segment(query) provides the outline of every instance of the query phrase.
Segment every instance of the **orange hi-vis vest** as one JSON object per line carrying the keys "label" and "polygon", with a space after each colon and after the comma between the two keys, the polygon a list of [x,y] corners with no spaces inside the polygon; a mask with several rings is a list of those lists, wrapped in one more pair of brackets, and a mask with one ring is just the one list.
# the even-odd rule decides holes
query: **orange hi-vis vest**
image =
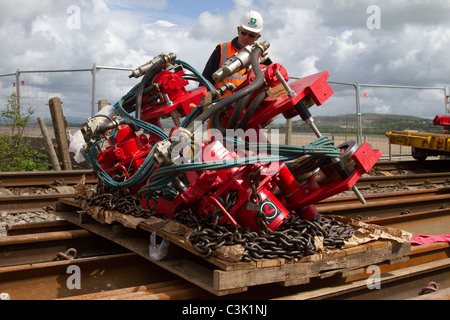
{"label": "orange hi-vis vest", "polygon": [[[247,69],[243,69],[238,72],[226,78],[220,82],[214,84],[214,87],[217,88],[229,82],[233,83],[236,87],[240,85],[246,78]],[[222,43],[219,44],[221,51],[220,66],[221,66],[225,63],[227,59],[239,51],[238,49],[237,49],[233,46],[231,40],[230,42],[226,42]]]}

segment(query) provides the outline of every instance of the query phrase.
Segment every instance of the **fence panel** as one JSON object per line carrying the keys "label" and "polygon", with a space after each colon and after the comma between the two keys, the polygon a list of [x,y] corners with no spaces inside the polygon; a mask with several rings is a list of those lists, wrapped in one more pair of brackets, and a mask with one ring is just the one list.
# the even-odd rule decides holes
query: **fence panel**
{"label": "fence panel", "polygon": [[[439,87],[386,86],[382,85],[359,84],[329,81],[335,94],[321,106],[313,106],[310,110],[321,133],[333,137],[337,144],[350,140],[354,140],[360,143],[369,142],[373,148],[382,150],[384,159],[390,156],[401,157],[410,157],[411,148],[406,146],[390,145],[385,134],[388,131],[419,130],[429,129],[434,117],[439,114],[446,114],[446,89]],[[314,135],[308,135],[311,131],[302,121],[298,116],[292,120],[292,132],[290,140],[293,145],[303,145],[310,142]],[[426,118],[422,123],[407,116]],[[284,142],[284,131],[281,132],[280,142]],[[437,127],[430,130],[440,131],[442,129]],[[325,119],[320,116],[327,116]]]}
{"label": "fence panel", "polygon": [[[380,122],[380,115],[404,115],[419,116],[419,110],[431,121],[438,114],[445,114],[445,88],[394,86],[359,84],[329,81],[335,94],[321,106],[314,106],[310,110],[321,133],[333,137],[337,144],[350,140],[361,142],[369,142],[373,148],[380,149],[385,157],[389,155],[389,144],[384,132],[389,130],[420,129],[416,122],[409,122],[409,119],[400,117],[397,122],[389,122],[389,127],[383,128]],[[80,123],[98,110],[97,101],[106,98],[112,105],[141,80],[127,77],[132,69],[97,66],[94,64],[92,68],[73,70],[18,71],[10,74],[0,75],[0,108],[4,108],[12,92],[20,92],[20,105],[23,112],[28,108],[34,108],[34,118],[43,117],[50,121],[48,102],[50,98],[57,96],[62,99],[64,116],[72,123]],[[305,145],[316,139],[311,130],[298,116],[292,120],[292,132],[288,139],[292,145]],[[272,123],[279,131],[279,142],[285,144],[285,118],[280,116]],[[410,147],[393,145],[391,151],[392,155],[410,155]],[[37,120],[31,124],[35,131],[39,131]],[[290,77],[294,80],[299,78]]]}

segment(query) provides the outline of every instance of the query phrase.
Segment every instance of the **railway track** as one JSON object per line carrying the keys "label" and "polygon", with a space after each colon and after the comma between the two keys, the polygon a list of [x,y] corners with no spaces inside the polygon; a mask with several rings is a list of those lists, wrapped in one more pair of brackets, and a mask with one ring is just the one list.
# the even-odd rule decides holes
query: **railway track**
{"label": "railway track", "polygon": [[[62,171],[46,171],[24,172],[0,172],[0,187],[5,188],[11,187],[38,186],[74,185],[78,182],[83,174],[86,178],[86,183],[96,183],[97,179],[92,174],[91,170],[64,170]],[[401,176],[407,179],[415,173],[420,174],[425,172],[430,173],[438,173],[448,177],[448,168],[450,164],[450,160],[430,160],[425,162],[411,161],[379,161],[374,167],[372,171],[373,174],[393,176],[392,171],[396,173],[403,172]],[[364,176],[363,179],[371,182],[373,176]],[[387,179],[379,176],[372,181]]]}
{"label": "railway track", "polygon": [[367,194],[364,197],[367,203],[363,205],[356,196],[340,197],[335,197],[323,200],[315,205],[320,214],[338,214],[360,219],[367,220],[378,218],[406,215],[413,213],[420,212],[424,210],[438,210],[450,208],[450,188],[432,188],[430,189],[421,189],[409,191],[403,191],[387,193]]}
{"label": "railway track", "polygon": [[46,171],[24,172],[0,172],[0,187],[12,187],[35,186],[47,186],[70,185],[76,184],[80,179],[82,175],[86,175],[86,183],[96,183],[97,179],[93,177],[90,170],[64,170],[60,171]]}
{"label": "railway track", "polygon": [[[0,292],[9,292],[12,299],[178,299],[218,299],[213,295],[181,278],[160,268],[136,254],[64,221],[8,226],[8,237],[0,238]],[[450,265],[450,248],[448,243],[442,242],[413,247],[407,261],[397,263],[393,265],[379,265],[382,272],[381,286],[383,290],[367,290],[367,280],[371,273],[367,271],[357,276],[348,275],[341,279],[324,279],[320,284],[314,283],[284,288],[276,285],[266,285],[265,290],[250,288],[247,292],[226,297],[233,299],[382,299],[423,299],[416,294],[431,281],[438,281],[442,289],[432,295],[437,299],[450,298],[446,288],[450,287],[448,272]],[[415,234],[439,234],[448,233],[450,222],[450,212],[447,208],[450,190],[444,187],[380,194],[364,194],[368,204],[362,205],[355,196],[337,196],[323,201],[316,205],[321,214],[333,214],[355,217],[369,223],[402,229]],[[400,175],[391,175],[384,172],[402,170],[418,170],[403,164],[381,163],[376,171],[385,173],[381,176],[367,176],[362,179],[376,178],[385,182],[390,187],[398,185],[395,181]],[[68,288],[67,282],[70,275],[66,269],[75,262],[83,271],[81,291]],[[75,247],[79,256],[73,260],[57,259],[57,255]],[[9,210],[19,212],[14,201],[20,198],[19,194],[2,202],[9,203]],[[442,182],[442,175],[434,173],[414,173],[428,179],[433,175]],[[72,196],[68,193],[63,195],[56,193],[55,198],[43,197],[45,201],[54,201],[59,198]],[[33,186],[49,185],[34,179]],[[367,190],[376,188],[372,179],[370,187],[358,187]],[[70,184],[79,181],[73,175]],[[432,169],[421,167],[420,172]],[[420,181],[416,180],[413,185],[420,185]],[[45,181],[55,181],[50,176]],[[38,288],[45,288],[45,294]],[[0,174],[0,181],[5,181]],[[28,181],[24,174],[23,181]]]}
{"label": "railway track", "polygon": [[[74,196],[74,190],[72,186],[79,182],[83,174],[86,178],[86,183],[96,184],[97,180],[92,174],[91,170],[75,170],[69,171],[29,172],[0,172],[0,211],[5,211],[9,213],[37,210],[52,204],[59,199],[65,197],[69,198]],[[357,183],[358,189],[363,190],[371,189],[370,193],[383,193],[385,188],[404,189],[409,187],[428,188],[435,186],[445,186],[450,185],[450,172],[444,171],[446,167],[450,165],[450,161],[446,160],[433,160],[425,163],[420,163],[416,161],[378,162],[372,174],[362,176]],[[38,187],[47,188],[50,192],[38,194],[28,188]],[[15,189],[19,190],[23,188],[27,189],[28,192],[20,194],[15,194],[9,190]],[[422,172],[434,170],[435,171],[423,173]],[[340,201],[347,201],[342,198]],[[403,174],[398,174],[399,170]]]}
{"label": "railway track", "polygon": [[[169,272],[160,268],[147,260],[83,229],[78,228],[66,222],[37,223],[31,226],[19,225],[10,228],[11,236],[0,238],[0,255],[2,262],[0,269],[0,292],[7,292],[12,299],[38,300],[55,299],[86,300],[119,299],[179,300],[208,299],[214,300],[218,298],[208,292]],[[384,292],[377,290],[367,290],[367,279],[372,272],[366,272],[354,276],[350,275],[341,279],[324,279],[323,282],[285,288],[277,285],[267,285],[261,288],[249,288],[248,292],[232,295],[226,298],[235,299],[379,299],[387,298],[394,299],[419,298],[417,293],[431,281],[438,282],[443,289],[449,286],[448,270],[450,266],[450,244],[442,242],[413,247],[406,261],[392,265],[380,264],[381,273],[390,275],[382,279],[380,285]],[[81,271],[79,288],[74,288],[70,281],[71,273],[69,267],[75,264]],[[78,256],[72,260],[57,254],[66,252],[73,247],[77,248]],[[402,224],[396,219],[385,219],[381,224],[392,227],[398,227]],[[405,283],[409,283],[409,288],[405,290]],[[444,294],[443,298],[450,297]]]}

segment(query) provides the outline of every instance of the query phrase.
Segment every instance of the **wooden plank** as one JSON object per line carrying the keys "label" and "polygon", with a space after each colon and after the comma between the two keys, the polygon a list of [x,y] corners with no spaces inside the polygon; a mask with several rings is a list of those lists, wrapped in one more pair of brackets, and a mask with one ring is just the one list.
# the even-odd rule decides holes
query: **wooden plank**
{"label": "wooden plank", "polygon": [[49,107],[52,119],[55,135],[56,140],[58,147],[59,156],[62,163],[62,168],[65,170],[72,170],[72,165],[69,151],[68,138],[66,131],[67,123],[64,117],[62,107],[62,103],[59,97],[55,97],[50,99],[49,100]]}
{"label": "wooden plank", "polygon": [[[90,232],[91,232],[99,235],[124,247],[136,253],[159,266],[208,291],[218,295],[220,293],[215,290],[212,285],[213,278],[212,274],[212,270],[185,258],[179,258],[171,260],[155,260],[150,258],[149,251],[149,241],[140,237],[116,238],[111,225],[96,223],[84,223],[79,225]],[[57,215],[70,222],[78,225],[79,222],[77,216],[72,212],[56,212]],[[232,288],[235,290],[226,290],[221,293],[225,294],[246,291],[246,287],[240,288]],[[191,254],[192,259],[197,257]],[[180,255],[174,254],[176,256]]]}
{"label": "wooden plank", "polygon": [[[187,240],[188,230],[175,225],[169,221],[153,217],[138,225],[140,230],[131,229],[127,237],[119,237],[113,225],[99,223],[90,217],[91,222],[81,221],[73,211],[55,213],[66,220],[117,243],[205,290],[216,295],[224,295],[246,291],[248,287],[271,283],[280,283],[285,286],[308,283],[312,278],[326,278],[338,274],[345,275],[357,273],[364,269],[363,267],[387,261],[398,261],[408,255],[411,249],[410,243],[399,243],[388,241],[374,241],[354,247],[345,249],[336,249],[318,253],[293,261],[282,259],[266,259],[256,260],[249,263],[245,262],[232,263],[213,258],[203,259]],[[161,260],[152,260],[149,255],[149,239],[144,239],[141,235],[133,237],[133,232],[142,235],[142,231],[153,232],[175,244],[169,251],[169,255]]]}
{"label": "wooden plank", "polygon": [[186,282],[180,279],[172,280],[155,283],[124,288],[84,294],[76,296],[63,298],[58,300],[89,300],[106,299],[121,295],[130,293],[135,292],[150,291],[154,292],[169,287],[167,286],[182,285]]}
{"label": "wooden plank", "polygon": [[[138,225],[139,228],[152,233],[154,232],[158,235],[197,256],[200,256],[199,252],[197,251],[187,239],[188,235],[192,230],[181,224],[174,221],[168,221],[158,218],[152,217]],[[211,263],[220,268],[224,270],[231,270],[243,268],[254,267],[253,265],[248,265],[244,263],[232,263],[212,257],[204,259],[208,262]],[[166,230],[176,230],[177,233],[170,232]],[[177,225],[179,227],[177,230]]]}
{"label": "wooden plank", "polygon": [[[137,228],[151,233],[155,232],[159,236],[167,240],[185,250],[195,255],[200,257],[199,253],[187,239],[188,236],[192,230],[181,224],[170,220],[165,220],[155,217],[147,218],[137,225]],[[204,259],[208,262],[224,270],[254,269],[258,265],[254,262],[239,262],[237,263],[225,261],[214,257],[211,257]],[[63,211],[69,209],[63,205],[72,206],[76,208],[80,208],[80,203],[71,198],[62,198],[58,200],[60,204],[56,206],[58,211]],[[80,217],[78,222],[74,223],[82,227],[82,224],[86,222],[86,218],[90,216],[81,211],[79,213]]]}
{"label": "wooden plank", "polygon": [[184,280],[180,279],[176,280],[173,280],[150,284],[124,288],[93,293],[59,299],[57,300],[168,300],[172,299],[181,300],[201,298],[209,294],[208,292],[200,288],[196,287]]}
{"label": "wooden plank", "polygon": [[404,243],[400,249],[393,253],[391,250],[392,246],[386,245],[382,246],[377,244],[376,247],[380,247],[367,252],[363,252],[356,254],[342,256],[334,258],[294,264],[287,264],[277,267],[259,268],[256,273],[255,270],[243,270],[229,271],[215,270],[214,275],[214,289],[219,290],[232,289],[241,286],[251,286],[282,281],[285,285],[301,283],[306,283],[307,280],[315,277],[319,277],[323,274],[325,277],[361,267],[386,261],[405,255],[410,251],[410,243]]}
{"label": "wooden plank", "polygon": [[[367,289],[367,279],[364,278],[360,280],[338,284],[328,287],[297,293],[290,296],[284,296],[280,298],[276,298],[273,300],[302,300],[315,299],[317,300],[330,298],[350,292],[363,289]],[[406,279],[437,270],[448,269],[450,266],[450,258],[446,259],[435,261],[421,265],[391,271],[381,275],[381,286],[394,281]]]}

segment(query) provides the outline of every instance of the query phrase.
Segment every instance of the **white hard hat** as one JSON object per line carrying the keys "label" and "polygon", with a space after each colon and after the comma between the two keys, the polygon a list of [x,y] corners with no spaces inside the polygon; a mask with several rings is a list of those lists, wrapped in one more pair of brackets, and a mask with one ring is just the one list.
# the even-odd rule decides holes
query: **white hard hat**
{"label": "white hard hat", "polygon": [[256,33],[260,33],[262,31],[263,27],[263,19],[260,13],[256,11],[249,11],[241,18],[240,23],[241,28],[242,28],[250,32]]}

